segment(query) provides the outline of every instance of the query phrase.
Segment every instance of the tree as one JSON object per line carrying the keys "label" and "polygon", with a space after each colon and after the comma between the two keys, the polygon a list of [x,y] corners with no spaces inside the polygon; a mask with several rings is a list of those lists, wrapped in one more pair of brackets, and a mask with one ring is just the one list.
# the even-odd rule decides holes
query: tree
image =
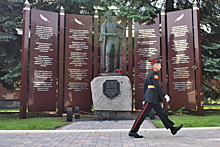
{"label": "tree", "polygon": [[0,81],[4,87],[11,90],[18,86],[19,84],[20,79],[20,75],[21,45],[21,38],[22,37],[17,34],[16,28],[21,28],[22,24],[22,6],[23,8],[22,0],[16,0],[12,1],[1,1],[0,4],[0,34],[0,64],[1,62],[0,71]]}
{"label": "tree", "polygon": [[152,20],[157,13],[158,9],[155,7],[154,7],[151,5],[149,0],[101,0],[101,2],[95,4],[99,6],[104,6],[104,11],[108,10],[110,6],[114,6],[114,7],[110,9],[114,9],[114,12],[119,16],[125,16],[129,19],[131,19],[137,22],[141,23],[143,22]]}
{"label": "tree", "polygon": [[[198,2],[200,5],[200,13],[201,39],[202,52],[203,82],[204,97],[209,98],[212,100],[215,100],[220,99],[220,89],[216,88],[216,86],[209,86],[210,81],[213,80],[220,80],[220,40],[220,15],[219,17],[220,4],[218,0],[211,0],[213,1],[205,0],[199,0]],[[191,8],[193,3],[188,0],[178,0],[176,4],[176,9],[184,9]]]}
{"label": "tree", "polygon": [[210,85],[208,83],[212,80],[220,80],[220,28],[220,15],[219,17],[220,3],[216,0],[210,1],[206,0],[202,0],[201,3],[201,23],[202,27],[201,36],[202,50],[203,70],[203,86],[205,97],[214,100],[220,99],[220,89],[216,88],[216,86],[208,86]]}

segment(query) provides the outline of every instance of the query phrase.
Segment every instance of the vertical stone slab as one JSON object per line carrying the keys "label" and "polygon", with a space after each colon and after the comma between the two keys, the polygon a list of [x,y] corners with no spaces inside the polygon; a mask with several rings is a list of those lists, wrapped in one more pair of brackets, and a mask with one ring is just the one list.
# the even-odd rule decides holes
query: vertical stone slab
{"label": "vertical stone slab", "polygon": [[58,110],[57,114],[60,118],[61,117],[63,113],[63,109],[64,103],[63,105],[64,94],[64,90],[63,86],[64,82],[64,63],[63,65],[64,61],[64,20],[65,14],[64,9],[61,5],[60,11],[60,15],[59,22],[60,20],[59,27],[59,62],[58,67],[59,65],[58,78],[58,102],[57,100],[58,104]]}
{"label": "vertical stone slab", "polygon": [[[30,9],[30,5],[28,1],[27,0],[24,4],[23,9],[23,24],[22,31],[23,29],[22,42],[22,50],[21,67],[21,82],[20,101],[20,119],[25,119],[26,117],[26,110],[27,92],[27,84],[28,79],[27,75],[28,67],[28,55],[29,37],[29,29]],[[0,28],[0,33],[1,31],[1,26]]]}
{"label": "vertical stone slab", "polygon": [[197,110],[199,116],[203,116],[204,114],[202,100],[202,63],[201,50],[200,33],[200,15],[199,4],[198,6],[197,1],[195,1],[193,7],[193,14],[194,32],[194,39],[195,57],[195,65],[199,68],[196,71],[196,84],[197,102]]}
{"label": "vertical stone slab", "polygon": [[94,56],[94,64],[93,62],[94,66],[94,77],[97,77],[99,73],[98,74],[100,65],[99,62],[99,54],[98,39],[99,35],[98,30],[99,25],[98,20],[99,20],[98,11],[96,10],[94,14],[94,52],[93,50],[94,54],[93,52]]}
{"label": "vertical stone slab", "polygon": [[185,10],[171,12],[167,13],[167,24],[168,52],[169,86],[169,93],[171,98],[170,105],[170,109],[179,109],[184,106],[188,109],[194,109],[196,105],[195,102],[195,83],[194,72],[192,68],[194,64],[193,38],[192,25],[192,9],[187,9]]}
{"label": "vertical stone slab", "polygon": [[128,37],[127,35],[128,39],[128,76],[133,86],[133,54],[132,39],[132,19],[129,19],[128,22]]}
{"label": "vertical stone slab", "polygon": [[151,68],[151,63],[150,65],[149,59],[154,58],[160,56],[160,43],[159,24],[159,15],[152,21],[154,22],[149,25],[145,24],[140,24],[136,23],[134,24],[135,34],[134,40],[135,50],[135,103],[136,109],[141,109],[144,92],[143,88],[144,84],[144,82],[148,73]]}
{"label": "vertical stone slab", "polygon": [[74,109],[75,106],[79,106],[81,111],[90,111],[91,109],[92,100],[91,97],[90,82],[92,79],[92,16],[79,15],[71,14],[66,14],[66,32],[65,63],[65,79],[64,106],[64,110],[71,105]]}
{"label": "vertical stone slab", "polygon": [[[128,40],[127,38],[128,44],[128,60],[127,62],[128,66],[127,64],[128,69],[127,73],[129,78],[131,82],[131,84],[133,88],[134,82],[134,78],[133,74],[134,74],[133,68],[134,58],[133,56],[134,52],[132,44],[133,43],[132,38],[133,38],[132,35],[132,19],[128,19],[128,35],[127,33]],[[134,95],[134,89],[132,88],[132,98]],[[132,111],[134,106],[132,103]],[[133,104],[133,101],[132,102]]]}
{"label": "vertical stone slab", "polygon": [[[163,64],[162,65],[162,81],[161,79],[162,83],[163,91],[168,92],[168,85],[167,74],[168,76],[167,68],[168,70],[167,65],[167,54],[166,37],[166,14],[165,10],[161,10],[160,16],[161,20],[161,49],[163,58],[162,59]],[[167,103],[164,98],[163,101],[163,109],[166,111],[164,112],[168,112],[168,108]]]}
{"label": "vertical stone slab", "polygon": [[30,72],[29,85],[29,99],[28,103],[29,105],[28,109],[30,112],[47,111],[56,111],[56,86],[57,64],[57,41],[58,19],[58,13],[32,9],[31,22],[31,30],[30,53],[30,69],[29,74]]}

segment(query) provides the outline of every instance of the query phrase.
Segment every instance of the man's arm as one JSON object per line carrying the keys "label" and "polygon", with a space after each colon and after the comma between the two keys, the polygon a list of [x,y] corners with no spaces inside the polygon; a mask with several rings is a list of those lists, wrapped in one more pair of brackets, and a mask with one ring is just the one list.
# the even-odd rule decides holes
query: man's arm
{"label": "man's arm", "polygon": [[118,26],[121,30],[122,28],[122,35],[118,37],[121,39],[125,38],[124,37],[125,31],[125,27],[120,24],[117,23],[117,28]]}
{"label": "man's arm", "polygon": [[[144,83],[144,88],[143,86],[144,90],[144,96],[148,87],[147,78],[146,79]],[[143,100],[142,104],[144,104],[145,98],[143,95]]]}
{"label": "man's arm", "polygon": [[105,34],[105,27],[104,29],[105,24],[104,26],[105,23],[106,22],[102,23],[101,28],[99,41],[102,42],[104,41],[104,36],[105,38],[104,32]]}
{"label": "man's arm", "polygon": [[144,83],[144,88],[143,86],[144,90],[144,94],[145,94],[148,87],[147,78]]}
{"label": "man's arm", "polygon": [[159,77],[157,72],[154,72],[152,77],[153,79],[152,80],[155,87],[159,94],[160,94],[163,98],[166,94],[161,87],[158,82]]}

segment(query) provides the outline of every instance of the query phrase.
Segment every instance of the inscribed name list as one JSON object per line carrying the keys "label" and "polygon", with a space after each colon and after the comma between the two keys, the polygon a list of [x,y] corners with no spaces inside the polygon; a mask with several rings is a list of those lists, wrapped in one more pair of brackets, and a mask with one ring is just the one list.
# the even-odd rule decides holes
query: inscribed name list
{"label": "inscribed name list", "polygon": [[68,89],[71,90],[77,91],[88,90],[88,83],[82,81],[87,77],[89,71],[88,70],[86,67],[88,65],[88,61],[89,59],[87,51],[89,48],[87,41],[89,38],[89,30],[81,29],[69,29],[69,39],[71,39],[71,44],[68,45],[70,51],[69,56],[69,64],[73,66],[68,66],[73,68],[68,68],[68,75],[74,82],[73,81],[69,81],[68,84]]}

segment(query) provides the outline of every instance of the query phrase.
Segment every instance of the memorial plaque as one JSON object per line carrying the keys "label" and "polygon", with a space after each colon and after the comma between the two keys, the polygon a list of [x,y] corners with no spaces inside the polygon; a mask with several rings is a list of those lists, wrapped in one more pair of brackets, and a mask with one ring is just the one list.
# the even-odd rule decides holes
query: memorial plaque
{"label": "memorial plaque", "polygon": [[179,109],[184,106],[187,109],[194,109],[196,106],[195,91],[195,87],[194,72],[192,68],[194,64],[193,38],[192,25],[192,12],[191,8],[186,10],[176,11],[167,13],[167,24],[168,52],[169,86],[169,93],[171,98],[170,105],[170,109]]}
{"label": "memorial plaque", "polygon": [[103,94],[107,97],[111,99],[112,99],[120,94],[120,83],[116,80],[106,80],[103,84]]}
{"label": "memorial plaque", "polygon": [[144,82],[148,73],[151,68],[151,64],[148,59],[154,58],[160,56],[160,43],[159,24],[159,15],[152,21],[154,22],[150,24],[152,25],[146,24],[142,24],[136,23],[134,24],[135,34],[134,40],[135,42],[135,90],[135,103],[136,109],[141,109],[142,107],[142,103],[144,92],[143,85],[144,87]]}
{"label": "memorial plaque", "polygon": [[79,106],[81,111],[91,111],[91,105],[92,101],[91,94],[90,83],[92,79],[92,17],[83,15],[67,14],[66,17],[66,31],[65,64],[65,84],[64,95],[65,93],[64,100],[64,109],[66,110],[67,107],[72,106],[72,107]]}
{"label": "memorial plaque", "polygon": [[32,112],[45,111],[56,111],[56,85],[57,63],[57,42],[58,20],[58,13],[32,9],[31,20],[31,28],[30,51],[30,67],[29,90],[28,111]]}

